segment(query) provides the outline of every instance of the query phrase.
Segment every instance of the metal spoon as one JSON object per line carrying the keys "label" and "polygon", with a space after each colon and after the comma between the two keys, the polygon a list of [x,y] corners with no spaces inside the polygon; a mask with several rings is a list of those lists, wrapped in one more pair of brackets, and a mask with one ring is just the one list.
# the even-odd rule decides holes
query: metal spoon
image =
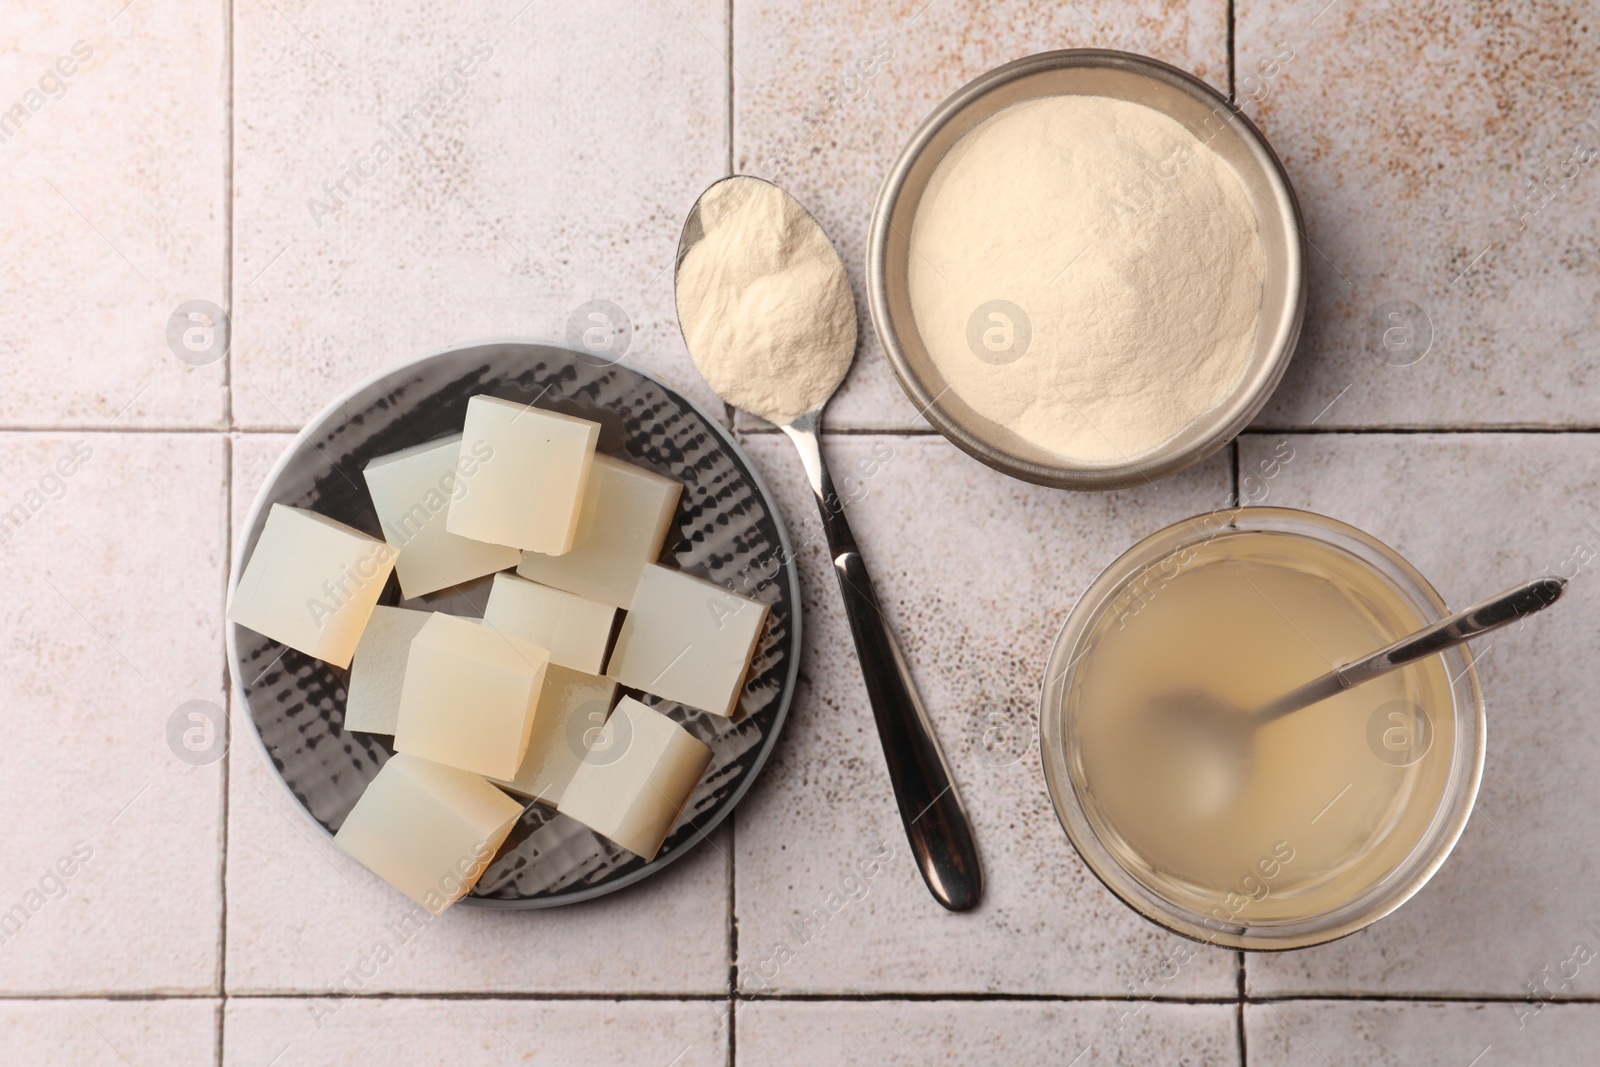
{"label": "metal spoon", "polygon": [[[780,427],[795,444],[815,494],[900,813],[914,857],[929,889],[938,902],[952,911],[967,911],[977,905],[983,889],[983,874],[969,820],[902,651],[890,631],[823,458],[820,440],[823,401],[817,408]],[[686,219],[680,239],[677,262],[679,271],[687,252],[704,237],[700,205],[720,181],[702,193]],[[740,175],[726,180],[760,180]]]}
{"label": "metal spoon", "polygon": [[1182,780],[1192,814],[1213,815],[1231,801],[1246,778],[1257,732],[1265,725],[1383,675],[1500,628],[1555,603],[1567,583],[1563,578],[1541,578],[1508,590],[1432,624],[1370,654],[1339,667],[1254,710],[1238,709],[1210,693],[1195,691],[1172,694],[1153,702],[1146,710],[1145,735],[1165,752],[1155,753],[1154,763],[1170,777]]}

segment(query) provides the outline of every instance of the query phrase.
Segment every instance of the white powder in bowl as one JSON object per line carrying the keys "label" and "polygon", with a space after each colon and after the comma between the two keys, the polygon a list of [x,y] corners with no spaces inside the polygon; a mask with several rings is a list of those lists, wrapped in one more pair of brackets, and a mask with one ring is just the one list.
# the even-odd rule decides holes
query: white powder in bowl
{"label": "white powder in bowl", "polygon": [[759,179],[737,176],[716,184],[701,197],[698,206],[704,237],[685,254],[677,275],[676,296],[679,319],[692,360],[713,389],[727,402],[780,426],[821,407],[846,375],[852,361],[858,335],[853,297],[841,259],[824,232],[796,200],[775,186]]}
{"label": "white powder in bowl", "polygon": [[1094,465],[1123,463],[1157,448],[1229,396],[1251,360],[1263,292],[1264,255],[1250,200],[1236,172],[1211,149],[1176,121],[1144,105],[1102,97],[1049,96],[1012,105],[970,130],[940,161],[922,196],[912,227],[908,280],[913,317],[929,356],[952,389],[976,412],[1069,462]]}

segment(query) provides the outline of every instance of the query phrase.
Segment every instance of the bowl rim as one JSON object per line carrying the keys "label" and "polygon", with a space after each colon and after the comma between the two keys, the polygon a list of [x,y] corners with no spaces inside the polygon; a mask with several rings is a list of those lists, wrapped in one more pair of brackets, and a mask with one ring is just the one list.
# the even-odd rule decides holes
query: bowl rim
{"label": "bowl rim", "polygon": [[[656,873],[692,851],[715,831],[740,803],[763,770],[783,730],[797,686],[803,650],[803,613],[798,567],[788,567],[794,649],[772,724],[750,768],[693,842],[659,855],[635,870],[610,881],[556,897],[511,900],[465,895],[455,902],[464,906],[505,911],[541,910],[589,901],[632,885]],[[366,375],[347,388],[312,416],[285,446],[262,481],[238,533],[238,544],[229,546],[231,562],[224,608],[231,602],[243,569],[246,540],[271,504],[267,493],[305,443],[341,417],[345,405],[363,392],[397,374],[458,351],[496,346],[518,346],[556,349],[595,359],[592,353],[560,340],[497,335],[453,343],[416,354]],[[753,460],[722,423],[690,396],[655,373],[621,358],[604,360],[651,381],[687,405],[710,426],[748,469],[752,483],[772,513],[783,559],[794,561],[795,554],[788,527],[775,497]],[[333,842],[333,834],[308,811],[276,768],[249,708],[238,673],[237,624],[228,619],[224,610],[223,621],[229,699],[249,725],[249,734],[280,789],[293,801],[297,810],[326,841]],[[233,746],[231,711],[227,716],[229,751]]]}
{"label": "bowl rim", "polygon": [[[1123,552],[1094,578],[1068,614],[1052,646],[1040,688],[1039,729],[1041,767],[1053,808],[1074,850],[1095,878],[1132,910],[1159,927],[1203,944],[1250,951],[1289,951],[1327,943],[1358,932],[1397,910],[1431,880],[1458,844],[1477,802],[1485,762],[1487,721],[1475,660],[1463,646],[1445,650],[1458,742],[1440,805],[1419,841],[1395,868],[1353,900],[1312,918],[1251,927],[1237,922],[1191,921],[1180,908],[1140,883],[1105,847],[1082,806],[1068,763],[1063,698],[1068,679],[1087,650],[1077,651],[1090,623],[1126,582],[1172,554],[1149,555],[1158,546],[1176,551],[1201,539],[1178,537],[1211,526],[1210,538],[1234,531],[1267,531],[1325,540],[1324,533],[1357,543],[1365,550],[1358,560],[1392,583],[1397,576],[1412,587],[1398,590],[1436,618],[1447,616],[1449,607],[1431,583],[1397,551],[1365,531],[1317,512],[1281,507],[1247,506],[1194,515],[1162,527]],[[1071,655],[1064,668],[1055,673],[1065,651]],[[1350,552],[1348,546],[1329,541],[1334,547]]]}
{"label": "bowl rim", "polygon": [[[1018,479],[1055,488],[1109,490],[1148,482],[1201,462],[1230,442],[1254,419],[1277,388],[1298,345],[1306,310],[1308,245],[1302,210],[1284,164],[1256,125],[1220,92],[1189,72],[1147,56],[1113,49],[1074,48],[1039,52],[1005,63],[971,80],[942,101],[917,128],[885,176],[871,212],[865,272],[869,311],[879,341],[907,398],[951,443],[982,463]],[[1288,205],[1288,221],[1295,231],[1287,272],[1292,297],[1276,325],[1279,340],[1260,374],[1212,411],[1219,419],[1213,429],[1179,450],[1155,449],[1141,460],[1094,466],[1034,462],[997,447],[950,416],[938,403],[939,398],[918,379],[900,341],[901,331],[891,317],[887,260],[892,218],[912,170],[945,126],[974,102],[1003,85],[1045,71],[1074,68],[1107,69],[1134,73],[1190,94],[1206,104],[1241,137],[1263,163],[1263,171],[1280,203]]]}

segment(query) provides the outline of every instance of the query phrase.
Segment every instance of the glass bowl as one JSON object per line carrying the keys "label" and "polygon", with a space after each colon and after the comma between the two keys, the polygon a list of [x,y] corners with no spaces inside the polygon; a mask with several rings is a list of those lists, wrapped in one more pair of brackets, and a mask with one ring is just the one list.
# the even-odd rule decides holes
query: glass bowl
{"label": "glass bowl", "polygon": [[[1041,756],[1051,800],[1071,842],[1092,872],[1132,909],[1168,930],[1209,944],[1251,950],[1297,949],[1346,936],[1389,914],[1422,888],[1443,863],[1464,830],[1480,785],[1485,751],[1485,716],[1478,678],[1464,646],[1444,651],[1438,703],[1426,708],[1448,764],[1436,763],[1436,810],[1415,813],[1399,801],[1404,816],[1420,826],[1413,843],[1394,845],[1373,834],[1369,854],[1382,857],[1376,872],[1347,897],[1322,901],[1310,913],[1252,908],[1247,897],[1258,887],[1267,900],[1266,875],[1245,871],[1239,904],[1205,908],[1135,864],[1088,786],[1081,735],[1080,691],[1096,655],[1095,640],[1113,620],[1120,624],[1134,597],[1141,608],[1191,561],[1204,556],[1227,560],[1264,541],[1237,535],[1266,533],[1285,537],[1338,561],[1425,625],[1450,613],[1443,599],[1420,573],[1390,548],[1364,532],[1319,514],[1282,508],[1248,507],[1196,516],[1159,531],[1131,548],[1096,578],[1069,615],[1049,657],[1040,707]],[[1335,587],[1354,604],[1369,605],[1352,586]],[[1376,747],[1370,723],[1354,723]]]}

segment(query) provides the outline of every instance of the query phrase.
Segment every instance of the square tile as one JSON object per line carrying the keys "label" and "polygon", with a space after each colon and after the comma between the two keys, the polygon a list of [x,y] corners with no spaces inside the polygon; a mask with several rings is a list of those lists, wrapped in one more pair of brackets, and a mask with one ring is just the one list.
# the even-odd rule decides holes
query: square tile
{"label": "square tile", "polygon": [[0,425],[35,427],[221,426],[226,417],[224,346],[196,333],[180,359],[168,342],[169,320],[189,300],[226,306],[227,81],[222,4],[127,5],[124,0],[97,0],[87,5],[58,6],[11,2],[0,5],[0,151],[6,162],[0,170],[0,244],[9,250],[0,277]]}
{"label": "square tile", "polygon": [[[1600,235],[1600,183],[1592,180],[1600,138],[1590,104],[1600,86],[1600,39],[1579,29],[1593,17],[1584,6],[1556,3],[1493,8],[1470,3],[1426,10],[1392,0],[1363,4],[1240,0],[1235,21],[1239,97],[1283,158],[1301,202],[1310,242],[1309,306],[1299,350],[1259,425],[1292,428],[1308,426],[1336,395],[1349,390],[1318,426],[1593,426],[1600,387],[1596,285],[1600,264],[1588,251]],[[1549,190],[1527,200],[1534,183],[1549,179]]]}
{"label": "square tile", "polygon": [[[324,993],[341,987],[364,993],[558,992],[724,994],[728,979],[728,834],[720,830],[685,858],[634,887],[583,905],[524,912],[457,906],[416,933],[396,934],[391,924],[414,909],[409,901],[336,848],[329,836],[298,806],[263,754],[253,728],[236,705],[232,711],[237,749],[230,763],[227,976],[229,994]],[[234,529],[241,531],[252,493],[290,438],[276,433],[236,437]]]}
{"label": "square tile", "polygon": [[354,1063],[398,1062],[411,1067],[451,1067],[463,1063],[516,1063],[539,1067],[636,1065],[640,1067],[718,1067],[728,1061],[725,1001],[673,1002],[438,1000],[415,999],[379,1000],[318,998],[232,1000],[228,1003],[223,1064],[229,1067],[257,1067],[270,1061],[274,1067],[342,1067]]}
{"label": "square tile", "polygon": [[0,609],[0,691],[6,692],[6,743],[0,747],[0,794],[11,821],[0,859],[1,992],[10,994],[209,993],[217,989],[223,754],[221,609],[226,565],[224,519],[225,444],[218,436],[187,434],[0,434],[0,484],[7,486],[0,516],[0,578],[8,592]]}
{"label": "square tile", "polygon": [[1178,519],[1225,504],[1232,485],[1225,455],[1149,488],[1119,493],[1069,494],[1027,485],[991,472],[937,437],[849,435],[826,440],[835,482],[856,501],[848,511],[888,619],[896,629],[974,825],[987,883],[985,899],[975,912],[950,915],[931,898],[910,856],[811,495],[787,439],[751,435],[747,445],[782,504],[802,569],[806,644],[796,699],[775,756],[739,809],[734,858],[740,982],[745,992],[824,994],[931,992],[1121,995],[1229,995],[1237,988],[1234,953],[1191,945],[1138,917],[1100,885],[1073,852],[1045,791],[1035,734],[1039,686],[1046,658],[1069,608],[1095,574],[1136,540]]}
{"label": "square tile", "polygon": [[[440,347],[492,336],[577,337],[619,308],[632,327],[625,356],[722,411],[689,362],[675,322],[671,270],[682,218],[703,188],[727,171],[725,4],[711,0],[641,5],[612,0],[507,5],[491,14],[433,0],[335,5],[283,0],[236,11],[235,301],[239,309],[233,399],[243,426],[296,428],[346,387],[385,367]],[[618,351],[623,336],[614,333],[603,343]]]}
{"label": "square tile", "polygon": [[[1600,894],[1590,877],[1600,857],[1591,829],[1600,794],[1592,769],[1600,749],[1589,723],[1597,687],[1591,665],[1594,632],[1600,625],[1600,585],[1592,574],[1600,560],[1600,443],[1592,435],[1486,434],[1322,435],[1287,438],[1294,454],[1267,484],[1266,503],[1322,512],[1367,531],[1398,550],[1458,608],[1547,571],[1575,576],[1562,599],[1546,612],[1473,643],[1488,715],[1487,760],[1478,803],[1459,846],[1427,887],[1397,912],[1351,938],[1301,952],[1247,956],[1249,988],[1265,996],[1308,993],[1487,996],[1523,996],[1545,968],[1558,969],[1580,943],[1600,952]],[[1249,472],[1284,439],[1252,433],[1241,440],[1241,472]],[[1600,993],[1599,967],[1575,968],[1567,993],[1590,996]]]}
{"label": "square tile", "polygon": [[1537,1015],[1518,1017],[1524,1006],[1504,1003],[1289,1002],[1246,1005],[1244,1012],[1249,1063],[1272,1067],[1322,1067],[1329,1063],[1358,1063],[1368,1067],[1488,1067],[1492,1064],[1573,1064],[1590,1062],[1600,1034],[1600,1008],[1592,1004],[1545,1005]]}
{"label": "square tile", "polygon": [[[822,6],[762,0],[734,4],[734,170],[777,181],[809,208],[840,250],[857,296],[861,341],[856,364],[829,410],[829,424],[838,429],[924,427],[925,421],[902,392],[877,341],[867,311],[863,269],[869,218],[882,179],[916,127],[940,101],[983,71],[1034,52],[1067,47],[1111,47],[1144,53],[1180,66],[1225,91],[1228,73],[1226,4],[1218,0],[1190,0],[1178,4],[1089,2],[1042,6],[1014,1],[983,4],[939,0],[883,5],[860,0]],[[742,415],[742,428],[760,424]]]}
{"label": "square tile", "polygon": [[126,1067],[131,1064],[160,1064],[164,1067],[212,1067],[217,1061],[217,1025],[220,1002],[208,1000],[113,1001],[80,999],[45,1001],[0,1001],[0,1047],[5,1048],[7,1067]]}
{"label": "square tile", "polygon": [[993,1063],[1165,1065],[1178,1064],[1233,1064],[1239,1057],[1234,1005],[1070,1002],[1003,1003],[874,1001],[847,1004],[758,1001],[740,1004],[735,1017],[739,1060],[771,1067],[842,1067],[865,1063],[914,1067],[985,1067]]}

